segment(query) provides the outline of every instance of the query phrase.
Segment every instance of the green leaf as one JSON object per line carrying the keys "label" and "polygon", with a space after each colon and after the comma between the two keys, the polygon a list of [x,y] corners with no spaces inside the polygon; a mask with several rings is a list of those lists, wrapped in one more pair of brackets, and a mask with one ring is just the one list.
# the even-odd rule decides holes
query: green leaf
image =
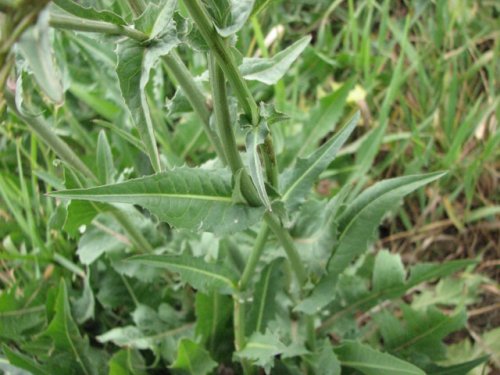
{"label": "green leaf", "polygon": [[119,351],[115,354],[113,356],[108,363],[109,367],[109,375],[147,375],[146,369],[146,365],[143,359],[138,350],[128,348]]}
{"label": "green leaf", "polygon": [[[139,131],[140,135],[153,167],[157,173],[161,170],[160,162],[147,95],[146,87],[149,80],[151,70],[160,57],[167,54],[180,43],[176,35],[175,24],[173,17],[173,12],[175,8],[175,2],[169,0],[160,11],[153,6],[147,7],[158,15],[153,22],[150,16],[138,23],[142,28],[146,28],[154,39],[146,46],[136,41],[128,40],[118,45],[117,50],[118,59],[117,72],[123,97],[130,112],[135,125]],[[149,15],[152,11],[147,11],[143,17]]]}
{"label": "green leaf", "polygon": [[244,78],[253,81],[258,81],[266,84],[267,85],[273,85],[281,79],[299,56],[304,51],[311,41],[311,36],[308,35],[298,40],[290,46],[279,52],[271,58],[249,57],[245,57],[242,63],[239,67],[240,71]]}
{"label": "green leaf", "polygon": [[95,217],[98,213],[97,209],[91,202],[81,201],[71,201],[68,205],[67,210],[67,214],[66,219],[64,223],[63,229],[73,237],[77,237],[78,231],[81,226],[90,224]]}
{"label": "green leaf", "polygon": [[104,129],[99,132],[96,158],[97,172],[97,176],[99,180],[102,184],[108,184],[112,182],[115,171],[114,168],[113,157],[111,152],[111,148],[108,141]]}
{"label": "green leaf", "polygon": [[282,199],[289,210],[293,211],[302,203],[305,197],[309,194],[314,183],[320,175],[334,159],[337,153],[348,138],[359,120],[359,112],[357,112],[340,131],[306,159],[298,159],[295,166],[284,173],[281,184],[282,188]]}
{"label": "green leaf", "polygon": [[80,298],[76,299],[73,303],[73,307],[72,311],[76,321],[78,324],[82,324],[90,319],[94,319],[95,307],[95,302],[94,295],[92,289],[90,285],[89,275],[86,275],[83,282],[84,287],[83,292]]}
{"label": "green leaf", "polygon": [[268,85],[276,84],[285,74],[293,63],[300,55],[309,44],[311,40],[311,36],[308,35],[300,39],[285,49],[270,58],[244,58],[242,63],[239,67],[239,69],[244,78],[248,80],[256,80],[264,83]]}
{"label": "green leaf", "polygon": [[265,139],[269,132],[266,122],[261,122],[258,126],[253,128],[247,133],[246,140],[246,146],[248,161],[249,172],[252,180],[257,190],[259,197],[267,209],[271,211],[271,204],[266,190],[265,183],[264,174],[258,150],[260,145],[264,143]]}
{"label": "green leaf", "polygon": [[150,39],[160,38],[172,32],[175,27],[174,14],[177,1],[175,0],[167,0],[162,2],[163,7],[153,2],[149,2],[146,9],[142,15],[134,22],[137,29],[149,35]]}
{"label": "green leaf", "polygon": [[388,290],[389,288],[398,287],[404,284],[406,273],[400,257],[398,254],[392,254],[386,250],[382,250],[376,255],[373,276],[373,292],[380,292]]}
{"label": "green leaf", "polygon": [[243,230],[256,223],[261,217],[263,213],[263,208],[254,208],[239,204],[234,204],[231,198],[232,194],[231,179],[226,170],[209,170],[183,167],[150,176],[131,180],[121,183],[86,189],[76,189],[57,192],[50,194],[55,197],[96,201],[135,204],[143,207],[175,227],[201,231],[214,232],[220,234],[237,232]]}
{"label": "green leaf", "polygon": [[218,364],[212,360],[208,352],[196,343],[188,339],[184,339],[179,342],[177,357],[175,361],[170,368],[174,370],[175,373],[194,375],[205,375],[210,373]]}
{"label": "green leaf", "polygon": [[267,324],[277,315],[278,303],[276,300],[276,296],[282,285],[282,272],[281,268],[283,263],[283,259],[279,258],[270,263],[262,270],[260,279],[255,286],[253,298],[250,311],[248,315],[246,331],[249,334],[256,332],[264,333],[267,328]]}
{"label": "green leaf", "polygon": [[55,4],[69,13],[82,18],[93,20],[98,20],[107,22],[119,25],[126,25],[126,22],[119,16],[117,14],[107,10],[98,10],[92,7],[88,7],[75,2],[70,0],[54,0]]}
{"label": "green leaf", "polygon": [[334,350],[342,365],[346,367],[350,367],[355,369],[366,375],[425,375],[425,372],[413,365],[389,354],[377,351],[366,345],[353,341],[346,341],[340,346],[335,348]]}
{"label": "green leaf", "polygon": [[78,372],[87,375],[97,375],[101,373],[102,369],[99,362],[91,352],[88,340],[82,338],[77,326],[72,317],[68,297],[66,285],[63,278],[60,283],[55,306],[55,314],[53,319],[44,334],[52,338],[56,350],[67,353],[71,356],[75,366],[78,370]]}
{"label": "green leaf", "polygon": [[264,368],[267,373],[274,366],[274,358],[285,351],[286,347],[279,339],[269,332],[265,334],[259,333],[254,333],[248,340],[244,348],[236,354],[239,358],[251,360],[254,365]]}
{"label": "green leaf", "polygon": [[2,348],[3,352],[6,356],[9,362],[16,367],[21,368],[28,371],[33,375],[51,375],[51,372],[46,370],[43,365],[39,364],[33,359],[25,355],[12,350],[6,345],[3,345]]}
{"label": "green leaf", "polygon": [[355,83],[355,79],[353,78],[346,82],[337,90],[319,100],[319,104],[312,111],[308,121],[304,126],[304,130],[301,139],[300,147],[297,155],[301,157],[308,154],[315,149],[318,142],[330,132],[335,129],[336,124],[342,115],[347,98]]}
{"label": "green leaf", "polygon": [[18,45],[21,52],[26,59],[34,75],[35,80],[43,91],[51,101],[60,104],[64,101],[64,92],[61,78],[53,57],[49,31],[49,16],[48,11],[44,10],[38,15],[38,19],[36,25],[30,28],[23,34],[19,40]]}
{"label": "green leaf", "polygon": [[324,340],[319,349],[315,352],[307,356],[305,359],[314,370],[314,374],[319,375],[341,375],[341,366],[339,361],[333,350],[333,348],[328,340]]}
{"label": "green leaf", "polygon": [[434,365],[426,369],[427,375],[468,375],[472,369],[488,361],[489,357],[490,356],[486,355],[476,359],[458,364],[446,367],[438,366]]}
{"label": "green leaf", "polygon": [[436,308],[430,308],[426,311],[417,311],[406,305],[400,305],[403,312],[403,322],[400,321],[386,311],[380,313],[375,316],[375,320],[379,326],[384,342],[385,347],[392,352],[396,353],[409,351],[418,352],[424,354],[434,360],[441,360],[446,359],[446,348],[442,342],[447,335],[464,327],[467,319],[466,311],[462,309],[452,315],[446,315],[442,313]]}
{"label": "green leaf", "polygon": [[213,291],[215,290],[221,293],[232,293],[236,285],[237,277],[232,270],[220,264],[208,263],[202,259],[186,255],[174,256],[176,255],[141,255],[129,258],[129,262],[137,262],[149,266],[165,268],[174,272],[178,272],[183,280],[202,292]]}
{"label": "green leaf", "polygon": [[252,11],[254,3],[254,0],[203,0],[207,6],[207,9],[215,24],[215,26],[219,34],[223,37],[228,37],[237,32],[244,26]]}
{"label": "green leaf", "polygon": [[202,343],[210,352],[215,359],[226,356],[233,350],[232,341],[233,343],[232,330],[226,329],[231,325],[232,319],[233,303],[231,297],[222,295],[216,292],[205,294],[198,291],[196,294],[195,306],[196,316],[196,325],[195,330],[197,337],[200,337]]}
{"label": "green leaf", "polygon": [[446,173],[440,172],[430,173],[430,174],[406,176],[382,181],[367,189],[354,200],[347,210],[343,213],[339,219],[339,226],[340,236],[336,247],[329,261],[328,272],[333,275],[339,275],[350,263],[355,257],[365,252],[373,238],[374,233],[384,215],[399,205],[402,198],[413,191],[443,176]]}

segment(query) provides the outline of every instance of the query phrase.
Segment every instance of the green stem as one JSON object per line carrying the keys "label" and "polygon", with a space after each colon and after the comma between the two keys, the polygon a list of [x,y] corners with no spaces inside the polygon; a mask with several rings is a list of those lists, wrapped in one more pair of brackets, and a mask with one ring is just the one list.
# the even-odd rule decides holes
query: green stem
{"label": "green stem", "polygon": [[91,20],[68,15],[50,14],[49,25],[55,28],[88,32],[93,32],[114,35],[123,35],[140,42],[148,41],[149,37],[147,34],[128,26],[121,26],[106,22]]}
{"label": "green stem", "polygon": [[184,0],[185,5],[192,18],[197,25],[202,36],[217,60],[217,62],[224,72],[230,84],[244,111],[254,126],[257,126],[259,121],[259,113],[257,105],[249,89],[223,40],[220,36],[205,10],[201,5],[198,0]]}
{"label": "green stem", "polygon": [[[241,301],[238,293],[233,296],[233,301],[234,305],[233,312],[234,330],[235,338],[235,347],[236,351],[242,351],[246,344],[245,335],[245,307],[244,302]],[[247,360],[241,360],[241,364],[245,375],[250,375],[252,372],[251,366]]]}
{"label": "green stem", "polygon": [[[222,145],[216,134],[210,127],[210,113],[204,96],[197,86],[189,71],[175,51],[173,51],[162,58],[172,76],[176,79],[179,85],[182,89],[193,109],[201,119],[204,130],[215,149],[217,154],[224,164],[226,163]],[[147,41],[149,38],[147,34],[127,26],[120,26],[105,22],[89,20],[71,16],[61,15],[51,15],[50,21],[50,25],[56,28],[74,30],[88,32],[97,32],[115,35],[123,35],[140,42]]]}
{"label": "green stem", "polygon": [[225,78],[221,68],[216,62],[212,54],[209,59],[209,71],[212,90],[215,117],[217,126],[223,145],[224,152],[233,175],[237,175],[241,170],[241,188],[243,195],[252,206],[257,206],[261,205],[260,199],[252,182],[250,177],[246,171],[239,152],[237,146],[228,108]]}
{"label": "green stem", "polygon": [[264,247],[270,232],[269,227],[266,223],[262,223],[260,230],[256,239],[249,258],[246,265],[239,283],[239,287],[241,291],[245,291],[251,278],[254,275],[256,267],[264,249]]}
{"label": "green stem", "polygon": [[277,218],[271,212],[267,212],[264,216],[265,221],[276,236],[278,240],[283,247],[300,286],[302,286],[306,283],[307,279],[307,273],[301,259],[290,235],[283,227]]}
{"label": "green stem", "polygon": [[185,65],[175,51],[173,51],[162,58],[172,76],[177,80],[177,82],[182,89],[193,109],[201,119],[204,131],[214,147],[219,158],[226,164],[226,155],[224,154],[223,147],[216,133],[210,128],[210,113],[204,96],[197,86],[191,74]]}

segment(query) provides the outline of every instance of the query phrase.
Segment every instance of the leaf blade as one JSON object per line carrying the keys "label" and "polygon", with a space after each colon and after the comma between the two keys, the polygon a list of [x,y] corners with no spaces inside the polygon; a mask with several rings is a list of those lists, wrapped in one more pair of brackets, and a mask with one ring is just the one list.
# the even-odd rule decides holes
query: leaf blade
{"label": "leaf blade", "polygon": [[263,207],[255,208],[233,203],[231,181],[229,174],[224,170],[210,170],[181,167],[154,175],[131,180],[121,183],[86,189],[76,189],[56,192],[50,195],[55,197],[117,203],[137,204],[149,210],[163,221],[167,222],[175,227],[201,231],[206,231],[222,234],[243,230],[257,222],[263,213]]}

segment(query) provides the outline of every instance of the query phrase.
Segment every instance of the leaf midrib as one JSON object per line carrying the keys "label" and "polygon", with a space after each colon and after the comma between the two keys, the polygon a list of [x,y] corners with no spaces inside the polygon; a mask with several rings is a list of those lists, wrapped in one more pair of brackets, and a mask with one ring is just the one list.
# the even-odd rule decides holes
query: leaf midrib
{"label": "leaf midrib", "polygon": [[400,369],[402,368],[394,367],[390,367],[382,365],[368,364],[365,363],[367,362],[345,361],[341,361],[341,364],[348,367],[359,368],[370,368],[377,369],[394,371],[398,371],[399,373],[416,374],[420,374],[423,372],[416,372],[412,370]]}
{"label": "leaf midrib", "polygon": [[176,263],[162,262],[160,260],[156,261],[152,260],[134,260],[144,264],[148,264],[157,267],[165,266],[166,267],[178,268],[208,276],[212,278],[217,279],[223,282],[228,285],[232,288],[236,287],[234,283],[230,278],[214,273],[207,271],[194,267],[180,264]]}
{"label": "leaf midrib", "polygon": [[53,193],[52,195],[57,197],[75,199],[83,199],[94,200],[97,198],[104,198],[117,199],[124,198],[132,197],[130,198],[137,197],[147,198],[150,197],[166,197],[174,199],[179,199],[200,200],[232,203],[232,197],[221,196],[182,194],[160,193],[143,193],[139,194],[135,193],[117,194],[69,194],[61,193],[63,194]]}

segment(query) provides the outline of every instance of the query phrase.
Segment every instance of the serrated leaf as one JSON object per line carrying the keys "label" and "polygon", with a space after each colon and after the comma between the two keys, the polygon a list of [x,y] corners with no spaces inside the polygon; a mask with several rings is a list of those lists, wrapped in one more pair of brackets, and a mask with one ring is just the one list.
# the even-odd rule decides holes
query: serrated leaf
{"label": "serrated leaf", "polygon": [[285,74],[293,63],[300,55],[309,44],[311,40],[311,36],[307,35],[294,43],[285,49],[279,52],[271,58],[244,58],[242,63],[239,67],[239,69],[244,78],[248,80],[256,80],[268,85],[272,85],[278,82]]}
{"label": "serrated leaf", "polygon": [[354,77],[346,82],[338,89],[332,93],[320,99],[318,105],[313,109],[307,122],[304,126],[304,129],[297,155],[301,157],[307,154],[316,148],[317,143],[330,132],[334,130],[336,125],[342,114],[349,93],[353,87],[355,82]]}
{"label": "serrated leaf", "polygon": [[310,192],[313,185],[319,176],[328,166],[334,159],[337,153],[348,138],[359,120],[359,112],[357,112],[340,131],[306,159],[298,159],[295,166],[284,173],[281,184],[282,188],[282,198],[288,210],[294,210],[302,203],[304,199]]}
{"label": "serrated leaf", "polygon": [[149,210],[161,220],[167,222],[175,227],[195,230],[212,232],[220,234],[237,232],[243,230],[256,223],[261,217],[263,213],[263,208],[255,208],[233,203],[231,182],[229,174],[224,170],[209,170],[183,167],[146,177],[131,180],[121,183],[86,189],[76,189],[56,192],[50,195],[61,198],[87,200],[105,202],[126,203],[139,205]]}
{"label": "serrated leaf", "polygon": [[340,346],[335,348],[334,350],[342,365],[343,366],[353,368],[366,375],[425,375],[425,372],[412,364],[402,360],[389,354],[380,352],[368,346],[355,341],[346,341]]}
{"label": "serrated leaf", "polygon": [[111,152],[111,148],[108,141],[104,129],[99,132],[98,138],[96,158],[97,174],[99,181],[103,184],[108,184],[112,182],[115,171],[114,168],[113,157]]}
{"label": "serrated leaf", "polygon": [[276,295],[281,288],[282,280],[281,268],[283,259],[280,258],[275,260],[264,268],[261,273],[261,277],[255,286],[251,308],[248,314],[246,332],[249,334],[256,332],[264,333],[267,329],[267,325],[275,316],[277,312],[278,304],[276,300]]}
{"label": "serrated leaf", "polygon": [[112,23],[118,25],[126,25],[125,20],[115,13],[107,10],[98,10],[92,7],[88,7],[70,0],[54,0],[55,4],[69,13],[82,18],[93,20],[98,20],[107,22]]}
{"label": "serrated leaf", "polygon": [[269,132],[266,122],[261,122],[258,126],[249,130],[246,137],[246,147],[248,159],[249,173],[261,200],[267,209],[271,211],[271,203],[265,187],[264,171],[263,170],[258,150],[260,145],[264,143],[265,139]]}
{"label": "serrated leaf", "polygon": [[205,262],[203,259],[185,255],[176,256],[174,255],[142,255],[129,258],[129,262],[137,262],[149,266],[165,268],[174,272],[178,272],[183,280],[202,292],[213,291],[217,291],[221,293],[232,293],[236,285],[237,277],[232,270],[220,264],[210,263]]}
{"label": "serrated leaf", "polygon": [[68,298],[68,294],[65,282],[61,280],[55,306],[55,315],[44,334],[52,338],[55,348],[59,351],[68,353],[72,358],[74,364],[82,374],[89,375],[96,375],[100,374],[102,369],[99,368],[99,364],[92,355],[88,341],[81,337],[79,330],[71,315],[71,311]]}
{"label": "serrated leaf", "polygon": [[175,361],[170,368],[176,373],[192,375],[205,375],[210,373],[217,365],[217,363],[211,359],[209,353],[198,344],[188,339],[184,339],[179,342],[177,357]]}
{"label": "serrated leaf", "polygon": [[161,171],[159,156],[147,96],[146,87],[149,80],[150,72],[154,65],[160,57],[170,52],[174,47],[180,43],[175,33],[175,24],[173,17],[172,1],[168,1],[159,13],[157,20],[150,25],[152,35],[159,36],[160,32],[162,37],[156,39],[145,46],[136,41],[128,40],[118,45],[117,50],[118,59],[117,72],[123,97],[130,112],[135,125],[139,131],[140,135],[151,161],[153,168],[156,172]]}
{"label": "serrated leaf", "polygon": [[22,54],[26,59],[34,75],[35,80],[43,91],[51,101],[60,104],[64,101],[64,92],[61,78],[53,57],[49,32],[49,15],[47,9],[38,15],[38,19],[36,25],[25,31],[19,40],[18,45]]}
{"label": "serrated leaf", "polygon": [[355,257],[365,252],[373,238],[374,233],[384,215],[399,205],[402,198],[413,191],[443,176],[446,173],[440,172],[430,173],[430,174],[406,176],[382,181],[367,189],[355,199],[349,207],[339,219],[339,226],[340,236],[336,247],[332,256],[329,261],[328,272],[334,275],[339,275],[349,264]]}

